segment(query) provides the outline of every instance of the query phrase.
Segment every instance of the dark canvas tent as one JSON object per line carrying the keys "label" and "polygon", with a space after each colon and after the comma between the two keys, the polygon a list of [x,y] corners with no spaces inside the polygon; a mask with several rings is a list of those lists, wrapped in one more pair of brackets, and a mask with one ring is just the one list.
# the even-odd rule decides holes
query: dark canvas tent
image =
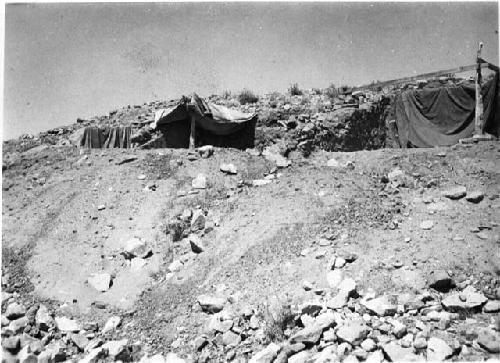
{"label": "dark canvas tent", "polygon": [[[399,142],[402,147],[412,146],[421,147],[446,146],[455,144],[461,139],[473,136],[475,121],[475,87],[471,84],[461,85],[405,91],[396,97],[395,104],[395,112]],[[494,77],[483,85],[482,90],[484,109],[484,131],[498,137],[500,132],[499,85],[498,71]]]}
{"label": "dark canvas tent", "polygon": [[[155,120],[152,128],[161,130],[165,141],[165,147],[172,147],[176,148],[189,146],[189,139],[191,127],[191,114],[195,115],[196,145],[203,145],[208,144],[216,146],[241,148],[254,147],[256,116],[254,113],[244,113],[222,106],[207,102],[194,94],[190,100],[184,96],[174,107],[158,110],[155,115]],[[188,111],[188,104],[193,105],[192,112]]]}
{"label": "dark canvas tent", "polygon": [[131,132],[131,127],[127,126],[107,127],[101,128],[94,126],[86,127],[80,140],[80,146],[86,148],[130,148],[131,146],[130,138]]}

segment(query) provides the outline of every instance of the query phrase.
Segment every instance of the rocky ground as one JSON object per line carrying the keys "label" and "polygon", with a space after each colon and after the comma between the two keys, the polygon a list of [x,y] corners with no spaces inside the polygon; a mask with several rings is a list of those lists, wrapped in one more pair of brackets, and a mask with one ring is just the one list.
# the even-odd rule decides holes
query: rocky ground
{"label": "rocky ground", "polygon": [[388,149],[352,152],[315,151],[307,158],[299,152],[272,149],[244,151],[204,147],[194,151],[165,149],[151,150],[96,150],[82,155],[75,146],[42,145],[28,150],[8,148],[3,153],[2,248],[2,360],[6,362],[105,361],[178,362],[234,361],[239,362],[290,362],[448,360],[498,360],[500,352],[500,198],[499,142],[484,143],[431,149]]}

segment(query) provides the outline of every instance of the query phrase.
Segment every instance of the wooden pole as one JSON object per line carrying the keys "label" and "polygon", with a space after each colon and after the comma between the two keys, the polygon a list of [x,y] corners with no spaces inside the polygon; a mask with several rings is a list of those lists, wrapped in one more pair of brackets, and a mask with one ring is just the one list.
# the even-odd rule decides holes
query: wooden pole
{"label": "wooden pole", "polygon": [[475,91],[476,96],[475,121],[474,136],[479,136],[483,135],[484,120],[483,119],[483,101],[481,91],[482,76],[481,73],[481,52],[483,45],[481,41],[477,52],[476,65]]}
{"label": "wooden pole", "polygon": [[195,130],[196,124],[195,119],[196,119],[194,111],[190,104],[189,106],[188,104],[188,110],[191,120],[190,130],[190,134],[189,149],[192,150],[195,148]]}

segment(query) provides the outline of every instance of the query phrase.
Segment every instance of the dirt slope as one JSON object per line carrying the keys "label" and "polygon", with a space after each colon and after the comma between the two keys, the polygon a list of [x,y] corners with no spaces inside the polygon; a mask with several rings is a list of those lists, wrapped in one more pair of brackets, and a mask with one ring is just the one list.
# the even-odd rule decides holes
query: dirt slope
{"label": "dirt slope", "polygon": [[[428,288],[428,280],[432,271],[443,269],[450,272],[456,281],[470,280],[493,300],[499,284],[500,147],[497,142],[477,145],[419,150],[384,150],[343,153],[318,152],[307,158],[291,155],[292,165],[275,173],[274,163],[242,151],[217,149],[212,157],[192,159],[186,150],[94,151],[84,158],[73,147],[53,147],[4,156],[2,215],[4,286],[10,291],[20,291],[26,299],[50,300],[55,310],[67,302],[64,312],[83,321],[104,321],[117,311],[125,319],[119,334],[146,343],[152,352],[175,350],[184,355],[193,353],[190,342],[202,332],[208,318],[195,301],[201,293],[230,298],[232,311],[239,311],[246,306],[261,307],[273,300],[297,305],[316,296],[302,287],[305,280],[313,284],[318,293],[330,294],[327,276],[330,261],[337,256],[356,256],[343,270],[343,274],[357,280],[359,291],[392,292],[420,292]],[[188,240],[173,241],[168,225],[186,209],[195,210],[200,206],[214,227],[198,232],[204,244],[204,253],[192,253]],[[134,269],[123,255],[126,242],[134,237],[142,238],[153,252],[142,268]],[[477,204],[443,197],[442,191],[458,185],[483,192],[486,198]],[[108,273],[114,278],[108,291],[101,293],[86,282],[92,273]],[[208,187],[192,193],[191,181],[200,173],[207,175]],[[276,177],[267,185],[250,187],[250,180],[261,179],[271,172]],[[226,175],[219,170],[221,163],[232,163],[238,168],[238,175]],[[182,260],[180,271],[169,272],[170,262]],[[422,221],[433,221],[431,230],[422,229]],[[394,170],[400,170],[392,181],[386,177]],[[337,161],[338,166],[326,166],[331,158]],[[132,161],[119,164],[133,153]]]}

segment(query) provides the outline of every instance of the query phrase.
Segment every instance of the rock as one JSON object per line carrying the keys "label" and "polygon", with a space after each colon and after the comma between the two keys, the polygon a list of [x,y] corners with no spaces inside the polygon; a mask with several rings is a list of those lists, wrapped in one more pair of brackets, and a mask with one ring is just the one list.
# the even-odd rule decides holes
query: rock
{"label": "rock", "polygon": [[241,342],[241,338],[240,335],[236,334],[230,330],[229,330],[225,332],[222,337],[222,341],[224,346],[236,346]]}
{"label": "rock", "polygon": [[175,272],[180,271],[183,265],[183,263],[179,260],[174,260],[172,263],[171,262],[167,268],[167,270],[170,272]]}
{"label": "rock", "polygon": [[310,290],[314,289],[314,284],[313,284],[310,282],[306,280],[304,280],[302,284],[303,287],[305,291],[312,291]]}
{"label": "rock", "polygon": [[89,285],[91,286],[98,291],[103,292],[109,290],[111,282],[111,275],[107,273],[95,273],[90,276],[87,280]]}
{"label": "rock", "polygon": [[332,343],[336,341],[337,339],[337,337],[333,329],[329,329],[323,333],[322,341],[327,342],[332,342]]}
{"label": "rock", "polygon": [[257,187],[266,185],[271,183],[272,181],[273,180],[262,179],[252,180],[252,186]]}
{"label": "rock", "polygon": [[126,259],[131,259],[135,257],[144,258],[151,254],[151,250],[144,241],[138,238],[132,238],[125,243],[124,251],[122,253]]}
{"label": "rock", "polygon": [[324,330],[334,326],[336,322],[336,316],[334,313],[330,312],[326,312],[317,316],[315,320],[315,324],[319,326]]}
{"label": "rock", "polygon": [[193,213],[190,224],[193,231],[201,230],[205,228],[206,220],[205,214],[204,214],[203,210],[199,209],[196,209]]}
{"label": "rock", "polygon": [[208,344],[208,340],[204,337],[202,336],[198,336],[200,337],[195,338],[193,342],[193,346],[195,350],[196,351],[200,351]]}
{"label": "rock", "polygon": [[185,363],[185,360],[179,357],[174,353],[170,352],[171,353],[167,353],[167,354],[165,357],[165,363]]}
{"label": "rock", "polygon": [[5,315],[1,315],[1,327],[4,327],[9,325],[10,321]]}
{"label": "rock", "polygon": [[368,355],[366,361],[368,363],[382,363],[384,360],[384,354],[381,349],[376,351]]}
{"label": "rock", "polygon": [[424,230],[429,230],[433,228],[434,224],[434,222],[430,220],[425,220],[420,223],[420,228]]}
{"label": "rock", "polygon": [[391,316],[395,314],[397,310],[397,305],[390,300],[392,300],[389,296],[385,295],[380,297],[365,301],[361,301],[361,305],[369,310],[379,316]]}
{"label": "rock", "polygon": [[316,301],[310,301],[302,304],[300,308],[302,314],[307,314],[313,316],[317,314],[322,310],[323,306],[322,302]]}
{"label": "rock", "polygon": [[262,350],[254,355],[249,361],[249,363],[272,363],[277,356],[279,351],[281,347],[277,344],[273,343],[270,343],[267,347]]}
{"label": "rock", "polygon": [[61,331],[66,332],[76,332],[80,330],[81,330],[81,328],[80,324],[76,321],[63,316],[64,317],[56,317],[55,320],[57,328]]}
{"label": "rock", "polygon": [[366,339],[360,344],[361,348],[368,352],[371,352],[377,349],[377,345],[375,341],[373,339],[369,338],[367,339]]}
{"label": "rock", "polygon": [[480,191],[478,191],[468,192],[465,198],[468,201],[473,203],[477,203],[481,202],[484,198],[484,193]]}
{"label": "rock", "polygon": [[341,166],[341,165],[336,159],[332,158],[327,161],[327,165],[328,167],[332,167],[337,168]]}
{"label": "rock", "polygon": [[390,342],[390,343],[383,345],[382,348],[389,361],[394,362],[403,362],[411,361],[420,360],[418,356],[414,354],[412,348],[404,348],[398,345],[394,342]]}
{"label": "rock", "polygon": [[277,167],[280,168],[285,168],[289,166],[290,165],[290,161],[285,157],[279,154],[278,149],[277,151],[273,144],[273,146],[264,148],[262,155],[268,160],[272,162],[275,162]]}
{"label": "rock", "polygon": [[190,242],[191,249],[193,252],[198,254],[203,252],[205,249],[204,245],[200,237],[199,237],[195,234],[190,234],[188,237],[189,242]]}
{"label": "rock", "polygon": [[214,297],[206,295],[200,295],[197,300],[201,307],[204,312],[212,313],[216,313],[222,310],[223,310],[226,300],[223,298]]}
{"label": "rock", "polygon": [[314,324],[306,327],[300,330],[293,335],[289,340],[293,343],[302,343],[306,345],[313,345],[317,343],[321,337],[323,330],[321,326]]}
{"label": "rock", "polygon": [[346,260],[344,258],[340,257],[336,257],[334,262],[333,266],[335,269],[339,269],[345,266],[346,262]]}
{"label": "rock", "polygon": [[108,319],[103,328],[102,331],[103,334],[110,332],[114,330],[119,326],[121,322],[121,318],[118,316],[112,316],[112,317]]}
{"label": "rock", "polygon": [[343,272],[340,270],[332,270],[327,272],[327,280],[328,284],[332,289],[337,288],[340,283],[342,282],[343,276]]}
{"label": "rock", "polygon": [[140,180],[145,180],[146,179],[146,175],[142,174],[138,175],[137,179]]}
{"label": "rock", "polygon": [[125,155],[115,162],[116,165],[120,165],[137,160],[138,158],[138,156],[136,155]]}
{"label": "rock", "polygon": [[18,360],[19,358],[19,363],[38,363],[38,357],[34,354],[31,351],[29,346],[24,346],[21,350],[17,355]]}
{"label": "rock", "polygon": [[311,354],[307,351],[302,351],[300,352],[295,354],[289,357],[288,358],[287,362],[290,363],[305,363],[310,355]]}
{"label": "rock", "polygon": [[450,199],[455,200],[462,198],[466,195],[466,188],[463,186],[459,186],[443,191],[442,194],[445,197]]}
{"label": "rock", "polygon": [[10,321],[8,328],[10,330],[16,334],[19,333],[21,333],[28,324],[29,322],[27,317],[25,316],[14,320]]}
{"label": "rock", "polygon": [[[26,308],[22,305],[16,302],[14,302],[8,305],[4,315],[10,320],[13,320],[22,317],[26,314]],[[3,279],[2,282],[3,284]]]}
{"label": "rock", "polygon": [[477,340],[479,345],[486,350],[491,353],[500,353],[500,335],[499,333],[487,328],[483,328],[478,332],[478,336]]}
{"label": "rock", "polygon": [[108,355],[111,357],[116,357],[122,354],[127,347],[128,341],[127,339],[123,339],[121,340],[108,341],[101,347],[108,350]]}
{"label": "rock", "polygon": [[80,351],[84,351],[87,346],[89,343],[89,341],[85,335],[81,334],[73,334],[70,336],[71,340],[74,344]]}
{"label": "rock", "polygon": [[442,300],[442,304],[446,310],[453,311],[472,309],[478,308],[485,303],[488,299],[481,293],[476,291],[473,286],[469,286],[460,293],[456,293],[449,296]]}
{"label": "rock", "polygon": [[15,354],[20,350],[21,346],[20,337],[18,336],[12,336],[8,337],[3,337],[1,343],[2,347],[12,353]]}
{"label": "rock", "polygon": [[43,305],[40,305],[37,312],[35,316],[35,321],[38,328],[42,330],[46,331],[52,326],[55,324],[54,320],[51,315],[50,315],[46,306],[42,304]]}
{"label": "rock", "polygon": [[132,271],[140,271],[147,263],[145,259],[135,257],[130,260],[130,266]]}
{"label": "rock", "polygon": [[252,315],[249,321],[249,327],[254,330],[259,329],[260,327],[260,323],[258,317],[254,315]]}
{"label": "rock", "polygon": [[200,173],[200,174],[196,175],[198,176],[192,180],[192,187],[195,189],[206,189],[207,185],[207,180],[206,176]]}
{"label": "rock", "polygon": [[225,163],[220,165],[220,170],[225,173],[228,174],[233,174],[233,175],[237,174],[237,168],[233,165],[235,164],[230,163],[226,164]]}
{"label": "rock", "polygon": [[418,349],[422,349],[427,348],[427,343],[426,339],[419,337],[415,339],[413,343],[413,347],[418,350]]}
{"label": "rock", "polygon": [[[83,359],[79,360],[79,363],[96,363],[102,361],[107,355],[107,351],[101,347],[98,347],[91,350],[90,351]],[[47,361],[52,363],[52,360]]]}
{"label": "rock", "polygon": [[492,313],[499,312],[500,310],[500,301],[496,300],[491,300],[493,301],[489,301],[484,305],[483,310],[486,313]]}
{"label": "rock", "polygon": [[351,320],[353,321],[348,321],[338,328],[336,332],[338,339],[343,342],[346,342],[352,345],[358,345],[365,340],[370,330],[364,323],[364,321],[360,320]]}
{"label": "rock", "polygon": [[197,150],[200,155],[204,158],[207,158],[211,156],[214,152],[214,147],[211,145],[203,145],[205,146],[198,147]]}
{"label": "rock", "polygon": [[393,326],[393,334],[399,339],[403,337],[406,334],[407,330],[406,325],[402,324],[402,323],[396,320],[394,320],[390,322]]}
{"label": "rock", "polygon": [[452,348],[443,340],[435,337],[431,337],[427,343],[427,359],[431,361],[442,361],[451,356],[453,352]]}
{"label": "rock", "polygon": [[434,289],[441,292],[446,292],[448,291],[455,286],[454,282],[445,270],[435,270],[430,274],[429,279],[429,286]]}

